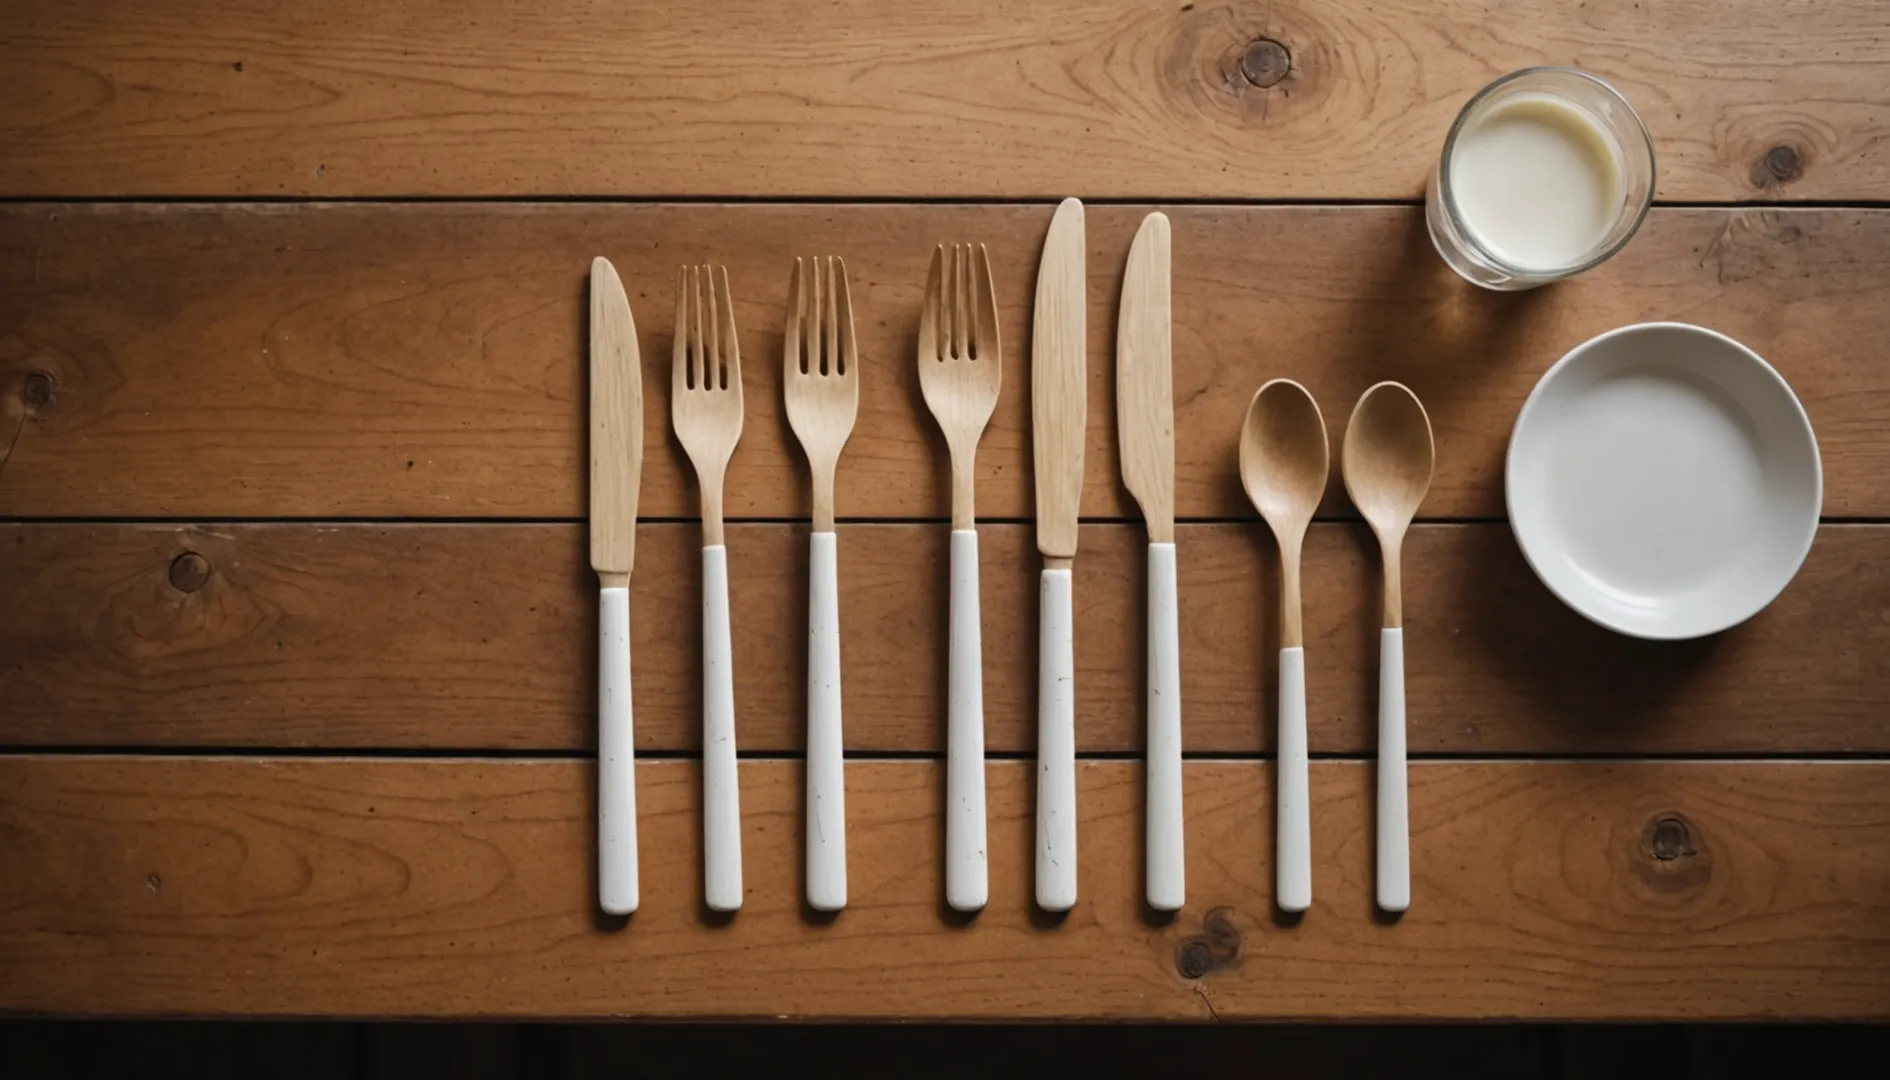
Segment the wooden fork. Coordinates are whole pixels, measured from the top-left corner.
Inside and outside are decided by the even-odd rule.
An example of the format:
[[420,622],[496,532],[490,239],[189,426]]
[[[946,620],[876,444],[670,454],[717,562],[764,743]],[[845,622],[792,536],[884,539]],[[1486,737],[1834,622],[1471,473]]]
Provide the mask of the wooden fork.
[[984,246],[956,245],[948,251],[942,245],[934,251],[920,325],[917,363],[923,395],[947,442],[952,466],[952,509],[946,837],[946,897],[953,910],[976,911],[985,906],[988,895],[982,694],[979,566],[973,495],[976,447],[994,409],[1001,385],[1001,347],[988,259]]
[[817,911],[838,911],[846,905],[845,821],[834,491],[836,462],[856,420],[860,378],[845,262],[836,257],[818,258],[797,260],[790,293],[784,348],[784,391],[789,421],[809,461],[813,495],[813,529],[810,539],[810,576],[807,713],[806,870],[808,904]]
[[709,909],[727,913],[741,907],[743,890],[727,565],[723,517],[723,490],[726,468],[742,432],[744,412],[739,352],[726,268],[721,266],[683,267],[678,284],[672,371],[672,419],[675,430],[699,477],[703,530],[703,618],[702,629],[704,896]]

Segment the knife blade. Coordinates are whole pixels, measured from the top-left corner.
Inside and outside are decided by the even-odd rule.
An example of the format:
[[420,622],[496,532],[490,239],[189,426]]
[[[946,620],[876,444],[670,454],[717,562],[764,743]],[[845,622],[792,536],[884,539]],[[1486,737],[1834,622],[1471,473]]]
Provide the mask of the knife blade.
[[1077,525],[1083,476],[1084,439],[1086,419],[1086,308],[1085,217],[1083,203],[1070,197],[1059,205],[1047,235],[1038,277],[1033,319],[1032,356],[1033,439],[1038,548],[1047,559],[1073,559],[1077,546]]
[[1036,879],[1036,903],[1046,911],[1065,911],[1074,906],[1077,888],[1073,653],[1072,560],[1076,553],[1086,416],[1086,283],[1084,207],[1074,198],[1063,200],[1052,219],[1040,265],[1033,318],[1032,353],[1033,448],[1039,549],[1045,561],[1040,584],[1039,720]]
[[1126,269],[1119,311],[1117,351],[1117,415],[1120,458],[1124,482],[1144,514],[1151,543],[1172,543],[1174,536],[1174,428],[1171,355],[1170,224],[1165,215],[1158,212],[1147,215],[1132,243]]
[[1151,909],[1177,911],[1184,903],[1185,886],[1181,759],[1178,597],[1174,527],[1174,427],[1171,352],[1171,248],[1169,220],[1157,211],[1146,216],[1131,246],[1120,300],[1117,347],[1117,418],[1120,459],[1124,482],[1144,513],[1149,537],[1147,561],[1147,609],[1146,896]]
[[643,444],[641,368],[635,325],[620,278],[609,260],[599,256],[592,263],[590,302],[590,521],[591,563],[599,578],[599,904],[606,913],[623,916],[636,911],[639,900],[629,642],[629,580],[634,560],[635,525]]

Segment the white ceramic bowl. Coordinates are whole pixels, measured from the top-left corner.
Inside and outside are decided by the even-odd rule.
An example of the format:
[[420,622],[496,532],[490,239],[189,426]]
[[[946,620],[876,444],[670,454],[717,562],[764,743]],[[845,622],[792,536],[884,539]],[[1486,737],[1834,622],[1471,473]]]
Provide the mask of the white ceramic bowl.
[[1682,323],[1646,323],[1607,332],[1571,350],[1545,373],[1519,412],[1505,465],[1508,513],[1523,555],[1548,588],[1575,610],[1604,627],[1646,639],[1684,639],[1716,633],[1752,617],[1779,594],[1801,566],[1816,533],[1822,498],[1821,465],[1815,437],[1803,408],[1781,376],[1756,353],[1718,332]]

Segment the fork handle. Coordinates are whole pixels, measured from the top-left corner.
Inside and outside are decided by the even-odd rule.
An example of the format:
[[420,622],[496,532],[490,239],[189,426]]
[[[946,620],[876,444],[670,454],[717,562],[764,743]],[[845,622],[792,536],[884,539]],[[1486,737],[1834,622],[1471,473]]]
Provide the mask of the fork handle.
[[948,758],[946,830],[946,894],[951,909],[968,912],[984,908],[988,898],[981,647],[981,631],[978,538],[974,529],[956,529],[950,533],[950,627],[948,673]]
[[740,909],[743,897],[740,814],[726,546],[712,545],[703,547],[703,742],[705,902],[712,911],[731,912]]
[[599,904],[610,915],[629,915],[639,907],[639,889],[629,635],[629,590],[624,586],[607,586],[600,589],[598,779]]
[[838,911],[846,906],[847,892],[839,618],[837,592],[837,536],[832,531],[814,531],[810,538],[810,573],[806,769],[806,883],[808,904],[817,911]]
[[1181,757],[1181,726],[1176,551],[1174,543],[1150,543],[1147,554],[1147,600],[1146,899],[1152,910],[1175,911],[1183,906],[1185,892],[1184,835]]
[[1037,831],[1035,890],[1038,907],[1051,912],[1067,911],[1075,905],[1077,892],[1076,802],[1074,748],[1075,695],[1074,691],[1072,571],[1067,568],[1043,569],[1040,584],[1040,642]]

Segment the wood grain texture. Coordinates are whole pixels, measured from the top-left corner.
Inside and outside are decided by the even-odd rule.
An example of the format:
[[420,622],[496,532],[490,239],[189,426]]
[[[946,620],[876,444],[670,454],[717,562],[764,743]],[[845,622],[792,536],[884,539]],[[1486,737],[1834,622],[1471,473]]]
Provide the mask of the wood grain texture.
[[618,274],[607,259],[599,256],[592,261],[589,314],[589,496],[586,509],[589,520],[591,565],[606,585],[618,585],[633,568],[638,500],[645,444],[642,380],[643,374],[636,327]]
[[1660,196],[1684,200],[1761,197],[1880,198],[1890,171],[1882,148],[1890,121],[1881,47],[1890,13],[1872,0],[1796,4],[1786,26],[1769,0],[1553,3],[1505,0],[1469,7],[1444,0],[1153,3],[1131,0],[782,7],[764,0],[735,0],[710,6],[571,0],[531,5],[415,0],[392,9],[371,0],[338,0],[313,19],[265,0],[203,0],[190,4],[84,0],[53,6],[15,2],[0,12],[0,64],[10,76],[0,103],[0,195],[785,195],[1387,198],[1417,196],[1453,115],[1474,90],[1509,70],[1543,62],[1579,65],[1616,82],[1648,122],[1661,158]]
[[852,907],[831,921],[805,918],[799,900],[800,767],[792,762],[752,762],[743,767],[748,901],[731,923],[707,925],[699,912],[697,770],[692,762],[639,762],[646,871],[642,909],[622,928],[599,927],[590,910],[590,767],[583,762],[0,759],[0,962],[0,1010],[190,1014],[453,1016],[744,1016],[1227,1019],[1262,1018],[1876,1018],[1890,1017],[1890,813],[1882,798],[1890,773],[1885,763],[1425,763],[1412,769],[1414,907],[1394,926],[1371,917],[1369,767],[1361,762],[1314,764],[1315,906],[1296,927],[1270,917],[1268,768],[1261,762],[1195,762],[1186,769],[1192,905],[1168,926],[1145,921],[1140,905],[1141,766],[1130,761],[1080,764],[1084,902],[1063,922],[1044,923],[1029,909],[1030,764],[990,766],[991,905],[968,925],[940,913],[942,765],[935,762],[856,762],[850,768]]
[[[984,241],[989,247],[1004,338],[1013,359],[978,457],[979,510],[989,519],[1031,515],[1028,316],[1048,206],[539,206],[0,206],[0,401],[25,424],[0,474],[0,515],[578,517],[584,512],[584,276],[592,255],[607,254],[624,277],[652,365],[668,356],[677,267],[691,261],[726,261],[748,356],[778,356],[793,256],[820,249],[847,254],[860,341],[860,414],[839,480],[842,514],[860,518],[945,517],[950,504],[946,447],[925,410],[913,367],[927,261],[940,240]],[[1490,295],[1459,282],[1433,254],[1418,213],[1406,208],[1172,207],[1177,509],[1181,517],[1246,516],[1233,454],[1246,400],[1266,377],[1291,376],[1308,385],[1335,424],[1368,386],[1387,377],[1407,383],[1429,407],[1438,438],[1438,479],[1423,512],[1448,517],[1501,515],[1500,462],[1515,413],[1543,369],[1587,336],[1624,323],[1677,316],[1733,334],[1775,363],[1804,401],[1822,444],[1827,515],[1890,516],[1890,366],[1882,363],[1882,284],[1890,278],[1890,212],[1657,210],[1622,256],[1581,280],[1521,295]],[[807,472],[787,426],[776,364],[748,364],[744,439],[727,476],[730,517],[808,517]],[[1113,416],[1114,364],[1108,357],[1125,254],[1146,207],[1089,208],[1089,416]],[[647,452],[640,514],[693,517],[698,505],[686,456],[668,432],[668,379],[646,378]],[[1089,424],[1083,511],[1094,518],[1136,517],[1119,479],[1113,425]],[[1323,513],[1348,509],[1335,475]]]
[[1135,236],[1124,273],[1115,350],[1117,435],[1122,482],[1144,517],[1151,543],[1172,543],[1175,511],[1174,416],[1171,334],[1171,232],[1166,216],[1156,211],[1144,219]]
[[1037,270],[1030,327],[1029,398],[1032,445],[1031,477],[1039,552],[1066,567],[1076,553],[1082,493],[1085,487],[1084,452],[1089,432],[1087,422],[1087,252],[1085,207],[1076,199],[1064,199],[1053,215]]
[[[595,595],[580,526],[217,526],[32,525],[0,528],[0,745],[207,746],[581,750],[594,740]],[[1837,753],[1890,751],[1890,526],[1825,526],[1797,580],[1758,618],[1713,640],[1665,644],[1624,639],[1579,619],[1538,584],[1503,525],[1417,526],[1405,544],[1410,749],[1415,753]],[[850,749],[942,753],[945,743],[948,534],[944,525],[841,526],[838,543]],[[1263,524],[1182,526],[1178,541],[1185,749],[1252,754],[1272,746],[1278,561]],[[738,745],[750,753],[796,752],[803,738],[804,653],[807,597],[805,527],[739,524],[728,532]],[[1363,525],[1315,525],[1304,553],[1311,748],[1325,753],[1368,753],[1374,745],[1379,581],[1375,543]],[[1138,525],[1085,526],[1077,583],[1078,747],[1089,752],[1141,750],[1145,539]],[[638,739],[642,752],[697,749],[700,729],[698,529],[644,525],[631,612]],[[1028,525],[981,527],[987,746],[1020,754],[1036,745],[1037,555]]]

